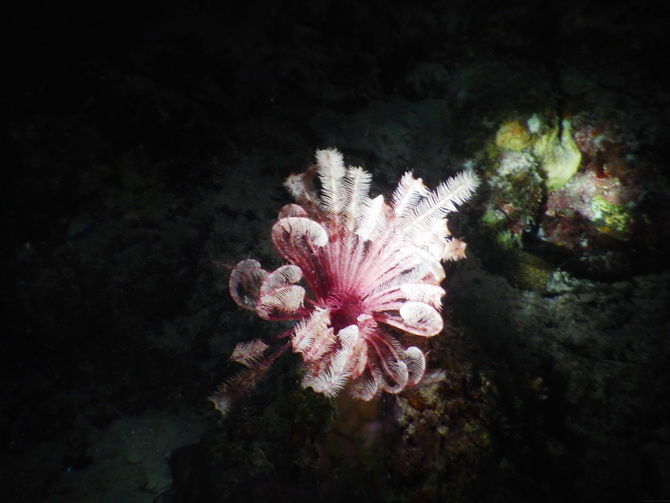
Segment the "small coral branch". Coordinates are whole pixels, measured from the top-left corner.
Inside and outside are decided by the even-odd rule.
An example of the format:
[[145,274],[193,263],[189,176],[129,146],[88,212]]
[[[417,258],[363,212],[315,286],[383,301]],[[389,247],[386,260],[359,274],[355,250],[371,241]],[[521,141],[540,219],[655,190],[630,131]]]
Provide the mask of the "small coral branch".
[[336,149],[317,150],[315,165],[304,173],[291,175],[284,184],[298,204],[284,205],[272,230],[273,243],[278,252],[288,263],[271,272],[265,271],[255,259],[243,260],[232,270],[229,284],[231,296],[238,305],[267,320],[296,320],[295,325],[277,338],[289,340],[274,351],[262,340],[239,343],[230,359],[247,367],[223,386],[210,398],[224,415],[233,400],[253,388],[275,359],[289,347],[303,358],[305,369],[302,385],[331,398],[344,390],[357,399],[369,400],[382,392],[397,393],[421,380],[425,370],[425,356],[416,346],[403,347],[396,337],[398,331],[423,337],[432,337],[442,331],[441,300],[445,293],[440,284],[446,275],[441,262],[465,258],[465,242],[450,236],[446,216],[471,197],[479,181],[471,171],[465,171],[430,191],[410,172],[404,174],[388,205],[381,196],[369,198],[370,174],[359,167],[345,167],[342,156]]

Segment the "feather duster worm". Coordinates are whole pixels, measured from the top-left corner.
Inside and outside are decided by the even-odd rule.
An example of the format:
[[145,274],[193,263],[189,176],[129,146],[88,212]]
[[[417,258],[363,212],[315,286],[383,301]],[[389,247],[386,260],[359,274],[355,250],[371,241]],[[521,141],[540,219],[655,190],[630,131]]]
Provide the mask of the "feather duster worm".
[[371,174],[358,167],[345,167],[342,156],[336,149],[325,149],[316,152],[316,165],[304,173],[291,175],[284,184],[297,203],[283,206],[272,229],[273,243],[281,257],[289,263],[271,272],[265,271],[255,259],[243,260],[233,269],[229,283],[231,296],[238,305],[267,320],[297,320],[293,327],[276,337],[285,341],[275,350],[259,339],[238,344],[231,358],[247,367],[223,386],[210,398],[224,415],[233,399],[250,390],[278,356],[289,348],[303,357],[305,369],[302,385],[330,397],[344,390],[356,398],[368,401],[382,392],[397,393],[421,380],[426,366],[424,353],[415,346],[403,347],[395,335],[400,331],[422,337],[430,337],[442,332],[441,300],[446,292],[439,286],[445,275],[441,262],[462,259],[465,255],[465,243],[450,236],[445,216],[471,197],[479,182],[473,172],[465,171],[430,191],[410,171],[404,174],[388,205],[381,196],[369,198]]

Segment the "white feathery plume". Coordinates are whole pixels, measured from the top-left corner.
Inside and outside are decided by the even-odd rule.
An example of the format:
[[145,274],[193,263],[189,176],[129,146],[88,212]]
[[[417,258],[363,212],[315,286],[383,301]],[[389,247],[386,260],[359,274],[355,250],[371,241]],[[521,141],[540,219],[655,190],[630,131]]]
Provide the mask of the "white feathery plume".
[[422,378],[425,372],[426,364],[425,357],[422,351],[418,347],[412,346],[406,349],[403,354],[408,371],[408,385],[412,385],[418,383]]
[[250,341],[238,343],[233,352],[229,358],[230,360],[241,364],[249,368],[254,367],[260,359],[265,351],[269,346],[259,339],[254,339]]
[[328,234],[322,225],[308,218],[296,217],[288,217],[278,220],[273,227],[273,238],[275,235],[275,228],[282,230],[288,234],[290,240],[295,240],[302,237],[307,237],[315,245],[319,247],[324,246],[328,241]]
[[363,207],[360,216],[358,225],[356,229],[356,234],[366,241],[375,239],[379,234],[383,228],[386,221],[385,210],[385,204],[383,196],[379,195],[373,199],[368,199],[363,203]]
[[321,182],[321,201],[323,210],[331,217],[336,220],[342,210],[343,202],[340,197],[342,186],[342,182],[345,175],[345,171],[342,154],[338,151],[334,149],[325,149],[316,151],[316,159],[319,177]]
[[405,215],[407,211],[411,210],[423,198],[428,195],[429,191],[425,186],[421,178],[415,178],[412,173],[408,171],[404,174],[392,196],[392,206],[397,217]]
[[461,204],[469,199],[479,183],[478,177],[469,170],[461,173],[439,185],[435,190],[431,192],[414,207],[410,215],[402,221],[401,225],[409,227],[405,234],[409,239],[413,239],[417,231],[430,233],[435,227],[436,221],[445,217],[448,213],[457,210],[456,206]]
[[346,225],[349,230],[353,230],[354,226],[362,211],[364,203],[368,198],[368,194],[372,175],[368,172],[359,167],[348,168],[344,181],[346,207],[345,212]]

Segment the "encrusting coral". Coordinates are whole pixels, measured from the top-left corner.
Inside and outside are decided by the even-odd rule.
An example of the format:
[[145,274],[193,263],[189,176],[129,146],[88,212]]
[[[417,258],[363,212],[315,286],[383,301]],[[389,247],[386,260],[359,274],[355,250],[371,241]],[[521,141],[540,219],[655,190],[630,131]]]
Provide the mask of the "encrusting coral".
[[231,296],[241,307],[251,310],[265,320],[298,320],[294,326],[275,337],[284,343],[268,351],[272,345],[258,339],[238,344],[230,359],[247,367],[221,387],[211,398],[217,409],[225,415],[233,399],[252,389],[274,360],[289,347],[304,358],[305,370],[302,385],[327,396],[334,396],[344,389],[354,398],[369,400],[382,392],[397,393],[421,380],[425,370],[425,356],[417,346],[404,347],[396,337],[404,332],[426,338],[442,332],[441,299],[446,292],[439,286],[445,275],[441,261],[453,261],[465,257],[465,242],[450,236],[445,216],[471,197],[479,179],[470,171],[463,172],[430,191],[410,171],[404,174],[388,205],[382,196],[368,197],[372,175],[359,167],[345,167],[342,156],[336,149],[316,151],[316,164],[303,173],[291,175],[284,184],[298,204],[288,204],[282,208],[271,232],[276,251],[289,263],[271,272],[264,270],[256,260],[248,259],[238,263],[232,271],[229,284]]

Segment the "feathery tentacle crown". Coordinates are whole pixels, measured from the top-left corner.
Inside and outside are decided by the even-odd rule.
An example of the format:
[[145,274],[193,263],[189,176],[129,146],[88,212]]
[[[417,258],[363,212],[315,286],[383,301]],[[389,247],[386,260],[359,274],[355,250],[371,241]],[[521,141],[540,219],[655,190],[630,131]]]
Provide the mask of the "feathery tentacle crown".
[[439,286],[445,274],[441,262],[462,259],[465,255],[465,243],[450,236],[445,216],[471,197],[479,179],[470,171],[465,171],[430,191],[410,171],[404,174],[388,205],[381,196],[369,198],[371,174],[358,167],[345,167],[341,153],[333,148],[316,152],[316,166],[304,173],[290,175],[284,184],[297,203],[283,206],[272,229],[272,238],[277,251],[289,263],[271,272],[265,271],[256,260],[248,259],[237,264],[230,277],[230,293],[237,304],[268,320],[297,320],[297,324],[277,337],[287,339],[283,346],[267,355],[268,345],[259,340],[238,344],[231,358],[248,367],[220,389],[211,399],[224,414],[233,397],[250,389],[279,354],[288,348],[302,355],[306,367],[302,385],[332,397],[344,389],[355,397],[368,401],[383,391],[396,393],[420,381],[425,371],[425,356],[416,346],[404,348],[392,333],[401,331],[418,336],[430,337],[442,332],[441,299],[446,292]]

